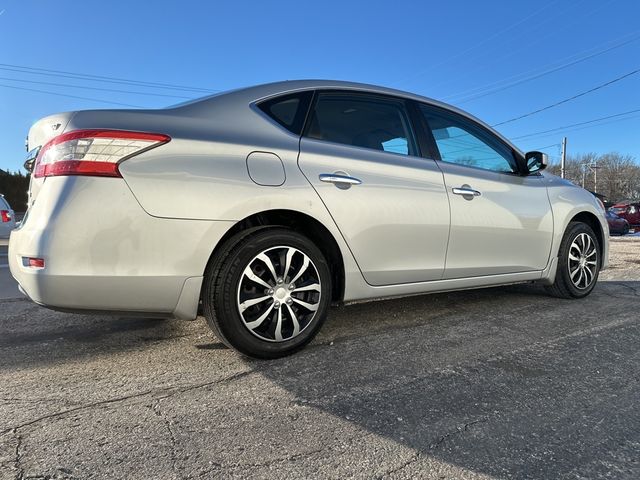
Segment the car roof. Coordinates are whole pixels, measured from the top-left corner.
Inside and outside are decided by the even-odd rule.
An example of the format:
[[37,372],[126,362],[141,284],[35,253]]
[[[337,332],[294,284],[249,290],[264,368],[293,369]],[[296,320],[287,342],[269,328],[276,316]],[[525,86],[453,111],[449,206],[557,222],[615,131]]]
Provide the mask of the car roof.
[[381,86],[363,83],[335,80],[287,80],[253,86],[219,93],[192,101],[177,105],[173,108],[187,108],[215,102],[222,97],[231,96],[250,104],[275,96],[307,90],[326,90],[337,89],[394,96],[432,105],[452,111],[484,126],[495,134],[522,155],[522,151],[509,140],[486,123],[465,111],[446,103],[431,98],[400,90]]

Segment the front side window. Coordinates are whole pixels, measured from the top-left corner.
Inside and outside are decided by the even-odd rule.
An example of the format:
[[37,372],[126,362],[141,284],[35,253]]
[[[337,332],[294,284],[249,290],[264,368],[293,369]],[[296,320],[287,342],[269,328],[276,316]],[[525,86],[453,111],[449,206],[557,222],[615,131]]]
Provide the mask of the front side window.
[[417,155],[415,144],[409,125],[408,117],[403,101],[364,95],[319,93],[315,108],[311,115],[305,135],[310,138],[403,155]]
[[517,172],[517,165],[511,150],[483,129],[457,114],[433,107],[421,105],[420,108],[430,128],[439,151],[442,162],[453,163],[497,172],[512,173]]

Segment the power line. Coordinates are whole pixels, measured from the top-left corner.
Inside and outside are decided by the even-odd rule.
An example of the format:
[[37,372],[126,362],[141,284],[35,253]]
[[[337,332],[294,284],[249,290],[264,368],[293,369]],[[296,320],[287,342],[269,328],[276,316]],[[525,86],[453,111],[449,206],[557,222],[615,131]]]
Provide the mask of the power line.
[[542,147],[538,147],[531,149],[534,150],[540,151],[543,150],[548,149],[554,147],[560,147],[561,145],[560,143],[556,143],[554,144],[549,145]]
[[[589,124],[572,128],[567,129],[562,131],[563,134],[565,134],[591,128],[594,128],[615,123],[624,122],[637,118],[640,118],[640,114],[636,114],[625,118],[616,118],[608,121],[604,121],[599,123]],[[542,138],[557,135],[557,131],[553,133],[546,133],[530,137],[529,138],[533,138],[540,137]]]
[[598,54],[610,51],[605,48],[604,50],[598,50],[610,44],[612,49],[620,48],[640,39],[638,35],[639,31],[635,31],[630,34],[627,34],[614,40],[608,41],[582,51],[578,52],[546,65],[542,67],[535,68],[526,72],[510,76],[500,80],[488,83],[483,86],[470,88],[444,97],[446,99],[451,99],[455,97],[465,96],[465,94],[471,94],[482,93],[489,90],[492,87],[507,83],[511,80],[518,80],[529,75],[534,75],[539,71],[548,68],[553,68],[565,62],[570,62],[575,59],[587,58],[592,53]]
[[65,71],[47,69],[9,64],[0,63],[0,70],[12,71],[29,74],[50,76],[108,83],[113,83],[136,86],[141,86],[151,88],[156,88],[178,90],[205,93],[215,93],[219,91],[210,89],[165,83],[151,82],[114,77],[85,74]]
[[0,80],[13,81],[17,82],[34,84],[54,86],[85,89],[100,91],[141,95],[186,99],[190,99],[193,97],[147,92],[131,91],[127,90],[113,89],[77,85],[58,83],[46,82],[13,78],[5,77],[0,76]]
[[634,113],[640,112],[640,109],[636,109],[629,111],[625,112],[611,115],[594,119],[587,121],[568,125],[547,130],[515,137],[512,137],[512,140],[520,139],[557,131],[579,126],[590,124],[601,121],[622,116]]
[[[530,47],[545,39],[557,34],[557,29],[548,29],[544,35],[537,34],[528,36],[526,40],[534,40],[526,43],[519,42],[510,46],[507,52],[502,55],[497,56],[492,52],[485,52],[491,55],[492,62],[497,62],[515,56],[525,46]],[[609,0],[603,3],[599,3],[597,7],[593,9],[576,15],[572,14],[563,20],[562,28],[566,30],[567,26],[575,23],[579,20],[592,15],[616,0]],[[539,30],[540,24],[546,23],[554,17],[559,18],[563,18],[564,14],[578,5],[578,3],[571,5],[566,9],[555,12],[554,16],[537,23],[535,27]],[[465,75],[469,75],[470,72],[481,70],[485,70],[493,65],[484,61],[475,65],[475,68],[465,68]],[[450,81],[444,80],[434,85],[430,84],[430,88],[436,88],[442,85],[446,85]]]
[[497,123],[492,125],[492,127],[496,127],[522,119],[536,114],[566,103],[573,100],[606,87],[640,72],[640,68],[635,70],[609,81],[588,90],[572,96],[547,106],[519,116]]
[[0,84],[0,87],[34,92],[47,94],[56,96],[60,96],[72,98],[92,101],[115,105],[131,107],[138,108],[143,108],[141,106],[105,100],[79,96],[64,94],[60,93],[41,90],[15,86],[10,85]]
[[[522,76],[523,74],[516,75],[499,81],[488,84],[483,87],[479,87],[445,97],[449,102],[452,97],[460,96],[467,92],[478,91],[478,94],[472,94],[455,102],[460,104],[488,96],[533,80],[537,79],[591,59],[640,40],[640,35],[607,48],[579,58],[575,60],[566,62],[538,73],[532,73],[539,69],[530,70],[531,75],[525,77],[495,88],[489,88],[493,85],[497,85],[505,82],[510,79],[515,79]],[[577,56],[573,55],[565,58],[565,60]]]
[[440,62],[420,70],[409,77],[401,80],[397,83],[404,83],[407,81],[422,75],[428,71],[432,71],[436,68],[438,68],[448,63],[452,60],[459,58],[474,50],[480,46],[485,44],[491,40],[509,31],[522,24],[531,18],[535,16],[553,4],[558,2],[558,0],[552,0],[533,13],[521,19],[517,22],[484,38],[478,42],[476,42],[470,47],[454,55],[448,57]]

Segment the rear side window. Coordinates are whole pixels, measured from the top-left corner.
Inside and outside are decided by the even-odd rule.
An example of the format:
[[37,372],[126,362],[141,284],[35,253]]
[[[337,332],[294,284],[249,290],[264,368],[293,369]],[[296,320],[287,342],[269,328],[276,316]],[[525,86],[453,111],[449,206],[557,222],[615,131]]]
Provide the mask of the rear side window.
[[499,140],[481,127],[473,122],[457,114],[438,108],[424,105],[420,105],[420,109],[430,128],[443,162],[451,163],[498,172],[507,173],[517,172],[517,164],[514,156],[510,149]]
[[313,93],[310,91],[306,91],[277,97],[259,103],[258,106],[261,110],[276,122],[294,134],[300,135],[303,127],[305,118]]
[[381,97],[365,95],[325,93],[319,93],[315,107],[310,116],[309,124],[306,130],[306,136],[310,138],[404,155],[417,155],[415,144],[409,125],[408,116],[403,101]]
[[4,199],[4,198],[0,196],[0,209],[4,209],[8,210],[9,209],[9,205],[8,204]]

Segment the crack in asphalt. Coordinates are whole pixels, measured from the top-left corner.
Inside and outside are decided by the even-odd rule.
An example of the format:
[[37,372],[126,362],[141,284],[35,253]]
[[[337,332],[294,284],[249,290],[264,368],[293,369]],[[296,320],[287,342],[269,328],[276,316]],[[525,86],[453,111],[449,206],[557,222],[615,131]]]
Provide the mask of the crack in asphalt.
[[22,444],[22,436],[14,430],[13,432],[15,436],[17,441],[15,449],[14,469],[17,471],[15,478],[17,480],[22,480],[24,477],[24,470],[21,465],[21,460],[22,454],[20,451]]
[[427,449],[418,451],[415,453],[407,460],[398,466],[386,471],[377,477],[375,477],[379,480],[399,472],[423,458],[426,453],[437,449],[450,437],[461,434],[468,431],[471,426],[482,423],[486,423],[488,421],[488,417],[481,417],[480,419],[469,422],[455,428],[456,429],[440,436],[434,443],[430,444]]
[[165,395],[157,398],[162,399],[201,388],[233,381],[257,372],[260,370],[246,370],[220,379],[191,385],[181,386],[169,386],[157,389],[152,389],[137,393],[91,403],[49,414],[42,416],[15,426],[9,427],[0,432],[0,436],[4,435],[49,419],[55,418],[79,411],[93,408],[151,395],[163,392],[170,392]]
[[445,434],[438,439],[436,443],[430,445],[428,450],[435,450],[439,448],[449,437],[463,433],[468,431],[469,427],[477,424],[484,423],[488,422],[488,417],[483,417],[477,420],[463,424],[462,426],[456,427],[456,430],[450,432]]
[[174,472],[178,472],[177,468],[178,456],[178,443],[175,436],[173,429],[171,427],[171,422],[166,418],[161,409],[160,405],[161,399],[156,399],[153,404],[152,408],[154,412],[157,416],[161,418],[169,435],[171,442],[171,450],[172,469]]

